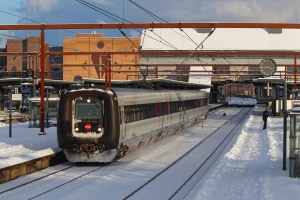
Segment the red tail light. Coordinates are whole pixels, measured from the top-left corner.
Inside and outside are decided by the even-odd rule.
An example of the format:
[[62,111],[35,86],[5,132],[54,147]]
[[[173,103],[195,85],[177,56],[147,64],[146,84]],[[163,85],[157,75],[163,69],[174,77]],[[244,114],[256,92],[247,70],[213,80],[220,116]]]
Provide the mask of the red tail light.
[[88,131],[91,130],[91,126],[92,128],[91,124],[87,123],[87,125],[86,123],[84,127],[86,128],[84,129]]

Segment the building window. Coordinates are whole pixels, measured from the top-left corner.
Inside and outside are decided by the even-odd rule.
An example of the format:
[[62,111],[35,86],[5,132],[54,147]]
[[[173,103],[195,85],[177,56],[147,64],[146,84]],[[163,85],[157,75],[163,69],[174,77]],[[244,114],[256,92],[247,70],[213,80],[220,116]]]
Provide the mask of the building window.
[[100,41],[97,43],[97,47],[100,49],[104,48],[104,44],[105,45],[103,41]]
[[23,40],[22,41],[22,50],[23,52],[27,52],[27,39]]
[[27,56],[23,56],[22,59],[22,71],[26,71],[27,69]]
[[280,28],[269,28],[268,31],[269,34],[282,34],[282,29]]
[[212,30],[212,28],[198,28],[197,32],[198,30],[198,33],[210,33]]
[[[63,60],[63,56],[61,55],[58,55],[54,56],[49,56],[49,60],[50,68],[51,79],[56,80],[63,80],[63,66],[62,68]],[[61,52],[63,51],[63,47],[59,46],[60,47],[50,47],[49,50],[51,52]]]

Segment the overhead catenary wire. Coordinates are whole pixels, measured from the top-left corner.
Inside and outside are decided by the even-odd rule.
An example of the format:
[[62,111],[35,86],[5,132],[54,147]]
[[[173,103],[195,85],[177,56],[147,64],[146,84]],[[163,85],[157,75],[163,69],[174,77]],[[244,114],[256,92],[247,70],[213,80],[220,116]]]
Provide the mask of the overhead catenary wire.
[[[128,0],[132,3],[139,8],[145,12],[153,18],[157,20],[158,21],[162,21],[169,24],[169,22],[161,18],[145,8],[136,3],[131,0]],[[180,31],[182,31],[186,34],[188,38],[183,37],[186,39],[188,39],[189,38],[193,43],[197,45],[197,44],[193,39],[188,36],[186,32],[185,33],[183,29],[180,29]],[[182,35],[176,31],[171,28],[171,30],[180,35],[182,36],[184,35]]]
[[[165,20],[161,18],[145,8],[136,3],[131,0],[128,0],[132,3],[139,8],[145,12],[153,18],[158,21],[162,21],[166,23],[170,23]],[[199,45],[182,29],[179,30],[185,33],[184,34],[189,38],[188,39],[191,41],[196,45]],[[186,38],[182,35],[176,31],[171,28],[172,32],[173,31],[184,38],[187,39],[187,38]],[[203,68],[207,71],[207,70],[204,66]],[[146,29],[145,30],[146,32]]]
[[[1,12],[2,12],[10,15],[24,19],[35,23],[40,23],[38,24],[42,23],[37,21],[21,16],[8,12],[1,10],[0,11]],[[76,32],[74,32],[69,30],[61,29],[64,31],[69,32],[74,34],[75,33],[76,35]]]
[[[28,18],[11,13],[1,10],[0,11],[1,12],[2,12],[6,14],[7,14],[24,19],[35,23],[42,23]],[[17,39],[21,39],[23,40],[24,38],[19,37],[3,33],[0,33],[0,35],[2,35],[8,37]],[[60,68],[60,65],[55,62],[52,57],[49,57],[55,65],[57,67],[63,72],[67,70],[63,70],[61,66]],[[62,30],[72,33],[76,34],[78,33],[74,32],[62,29]],[[48,45],[55,47],[60,47],[57,45],[49,44],[48,42]],[[134,62],[132,61],[120,58],[116,58],[119,59],[120,59],[130,62]],[[65,47],[65,49],[75,50],[73,48],[69,48]],[[1,71],[3,71],[8,67],[4,67],[6,68],[1,69]],[[40,41],[33,40],[33,42],[38,42]],[[140,48],[138,47],[134,46],[138,49]],[[107,16],[109,17],[108,14]],[[129,37],[128,39],[130,40]],[[146,57],[145,54],[144,56]]]
[[[139,46],[138,48],[127,36],[120,28],[119,30],[122,34],[122,35],[128,39],[131,43],[132,45],[136,47],[137,50],[139,50]],[[144,54],[142,54],[143,56],[147,58],[148,62],[150,59]]]
[[185,59],[186,60],[183,60],[181,64],[183,64],[189,57],[193,55],[193,54],[205,41],[205,40],[211,36],[215,30],[215,28],[207,35],[206,39],[205,37],[204,40],[195,48],[196,49],[192,51]]
[[[90,8],[91,8],[96,11],[114,20],[121,23],[121,21],[119,21],[122,20],[123,20],[129,23],[133,24],[133,22],[129,21],[118,16],[98,7],[83,0],[75,0],[78,2]],[[165,42],[163,42],[158,40],[148,35],[146,35],[146,36],[163,44],[172,48],[173,49],[178,50],[177,48],[161,37],[157,34],[153,32],[153,34],[154,34],[162,40]],[[140,31],[136,29],[133,29],[136,31],[140,33],[141,34],[145,34]],[[118,20],[114,18],[118,18],[120,20]],[[108,16],[111,15],[115,17]]]
[[[150,11],[136,3],[131,0],[129,0],[129,1],[142,10],[155,19],[159,21],[162,21],[166,23],[170,23],[160,17],[156,15]],[[172,29],[170,30],[172,30],[176,33],[183,37],[183,38],[188,39],[194,43],[195,45],[199,45],[183,30],[185,29],[180,29],[180,31],[182,31],[188,38],[185,37],[176,31]],[[201,44],[196,48],[197,50],[201,45]],[[206,70],[205,67],[204,69]]]
[[[159,21],[160,21],[160,20],[164,22],[168,23],[170,23],[160,17],[156,15],[150,11],[138,4],[134,2],[132,1],[134,0],[129,0],[129,1],[142,10],[155,19]],[[184,33],[190,40],[191,41],[196,45],[198,44],[183,30],[185,29],[180,29],[180,31],[184,32]],[[172,30],[176,33],[182,36],[181,34],[176,31],[172,29],[170,30]],[[224,59],[230,64],[227,59],[223,56]]]

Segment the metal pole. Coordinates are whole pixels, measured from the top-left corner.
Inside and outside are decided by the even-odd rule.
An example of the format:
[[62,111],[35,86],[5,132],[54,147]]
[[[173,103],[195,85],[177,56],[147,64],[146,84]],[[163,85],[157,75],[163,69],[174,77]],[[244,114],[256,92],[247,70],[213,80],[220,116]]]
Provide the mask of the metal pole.
[[284,86],[284,99],[283,106],[284,112],[283,110],[284,114],[284,122],[283,139],[283,170],[286,170],[286,148],[287,132],[287,84],[285,80],[283,80]]
[[[297,90],[297,55],[295,52],[294,57],[294,90]],[[296,96],[297,98],[297,93],[295,92],[294,91],[293,96],[294,98],[292,99],[297,99]]]
[[[12,93],[10,90],[9,95],[10,102],[9,115],[9,137],[12,137],[12,110],[11,112],[12,106]],[[10,89],[11,91],[11,88]]]
[[41,25],[41,34],[40,51],[40,60],[41,74],[40,91],[40,101],[41,99],[40,108],[40,131],[39,135],[46,135],[46,133],[44,131],[44,126],[45,120],[44,122],[45,116],[44,110],[45,111],[44,105],[45,107],[44,100],[44,75],[45,69],[44,71],[45,64],[44,60],[45,56],[44,46],[45,48],[45,40],[44,25]]
[[46,91],[47,92],[46,96],[47,94],[46,101],[46,128],[49,128],[48,123],[49,116],[48,115],[48,87]]

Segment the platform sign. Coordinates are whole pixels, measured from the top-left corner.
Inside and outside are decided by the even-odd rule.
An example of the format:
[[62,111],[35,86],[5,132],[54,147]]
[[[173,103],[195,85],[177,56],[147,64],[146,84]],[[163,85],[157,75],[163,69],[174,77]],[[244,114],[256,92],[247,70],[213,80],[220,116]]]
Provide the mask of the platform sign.
[[12,95],[13,94],[17,94],[21,92],[20,91],[19,87],[13,87],[11,90]]
[[12,94],[12,101],[22,101],[22,94],[20,93],[16,94]]
[[29,87],[24,87],[20,88],[20,93],[25,94],[30,94],[31,92],[31,88]]

